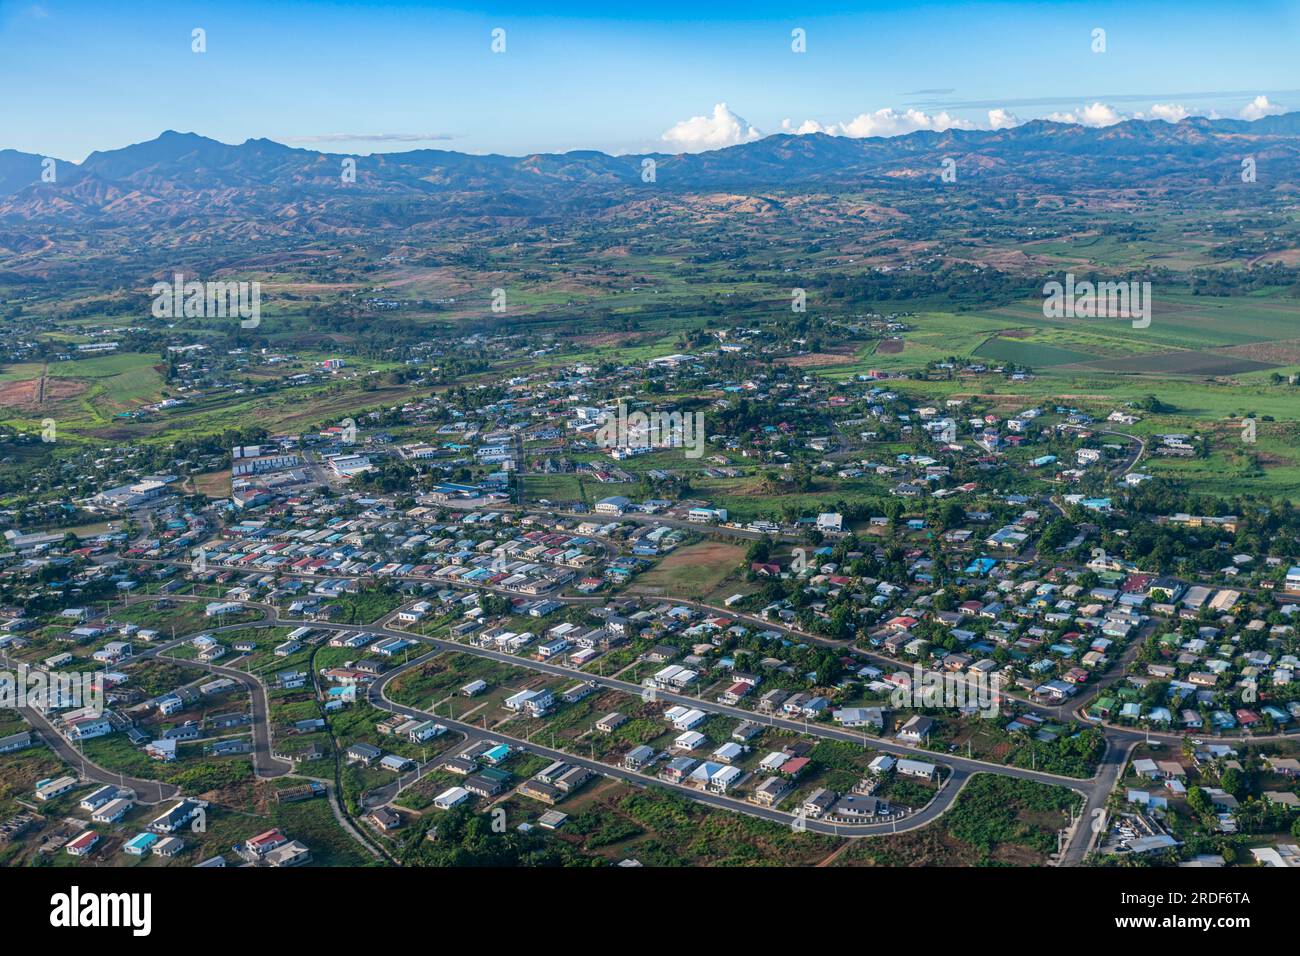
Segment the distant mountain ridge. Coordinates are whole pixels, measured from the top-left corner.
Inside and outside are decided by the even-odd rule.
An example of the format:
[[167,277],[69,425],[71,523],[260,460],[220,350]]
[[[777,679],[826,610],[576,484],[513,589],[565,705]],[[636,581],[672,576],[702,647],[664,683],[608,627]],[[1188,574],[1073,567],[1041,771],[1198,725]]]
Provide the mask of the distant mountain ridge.
[[[447,216],[531,218],[620,201],[636,191],[887,188],[938,184],[941,162],[954,159],[961,182],[979,185],[1066,190],[1101,188],[1188,188],[1239,183],[1242,159],[1254,157],[1260,183],[1300,182],[1300,111],[1251,121],[1190,118],[1178,123],[1132,120],[1099,129],[1037,120],[1004,130],[921,131],[897,137],[856,139],[818,134],[776,134],[754,142],[703,153],[610,155],[594,151],[519,156],[473,155],[434,148],[356,157],[356,182],[344,182],[340,174],[347,155],[298,148],[259,138],[233,146],[193,133],[167,131],[151,141],[91,154],[82,163],[58,162],[56,183],[41,182],[41,156],[0,149],[0,225],[187,227],[268,217],[322,231],[386,225],[402,227]],[[643,182],[643,159],[655,160],[654,182]]]

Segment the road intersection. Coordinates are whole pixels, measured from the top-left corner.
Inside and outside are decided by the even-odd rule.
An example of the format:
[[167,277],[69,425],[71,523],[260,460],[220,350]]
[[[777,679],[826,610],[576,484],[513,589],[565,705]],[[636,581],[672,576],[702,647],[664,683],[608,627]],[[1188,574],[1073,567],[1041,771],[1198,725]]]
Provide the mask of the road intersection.
[[[1089,778],[1068,777],[947,753],[941,753],[896,740],[868,737],[840,728],[764,714],[686,694],[655,689],[656,699],[820,738],[851,743],[894,755],[929,760],[948,769],[946,784],[926,807],[900,820],[867,824],[840,824],[802,819],[793,814],[660,779],[459,721],[390,700],[386,692],[395,679],[434,656],[451,651],[469,654],[543,674],[583,680],[604,688],[638,696],[646,692],[642,685],[553,663],[391,627],[401,607],[370,626],[283,618],[275,605],[245,600],[244,605],[263,611],[263,619],[235,626],[304,625],[336,632],[364,632],[416,641],[430,649],[388,672],[370,686],[367,699],[378,709],[414,717],[432,717],[471,740],[488,735],[542,755],[587,767],[594,772],[639,786],[652,784],[678,790],[701,803],[842,837],[871,836],[917,828],[943,814],[972,775],[983,772],[1069,787],[1082,797],[1082,811],[1069,831],[1059,863],[1078,866],[1094,844],[1106,804],[1126,766],[1132,749],[1141,741],[1181,745],[1182,735],[1134,730],[1092,718],[1086,712],[1087,703],[1122,676],[1154,624],[1135,637],[1121,659],[1078,699],[1054,705],[1004,691],[1005,696],[1046,717],[1078,720],[1102,730],[1107,744],[1095,774]],[[828,646],[873,662],[896,667],[898,662],[855,646],[751,615],[689,599],[659,594],[655,599],[736,619],[799,640]],[[270,757],[269,725],[265,720],[265,689],[261,689],[263,735],[254,734],[260,777],[290,772]],[[259,685],[261,681],[233,668],[208,665],[212,671]],[[588,605],[600,598],[560,596],[563,603]],[[1141,455],[1141,442],[1125,466],[1131,469]],[[205,600],[197,596],[173,594],[172,600]],[[490,584],[477,589],[508,594]],[[143,564],[184,564],[136,559]],[[253,690],[255,711],[259,694]],[[1232,743],[1238,738],[1215,738]],[[1271,738],[1251,737],[1256,742]]]

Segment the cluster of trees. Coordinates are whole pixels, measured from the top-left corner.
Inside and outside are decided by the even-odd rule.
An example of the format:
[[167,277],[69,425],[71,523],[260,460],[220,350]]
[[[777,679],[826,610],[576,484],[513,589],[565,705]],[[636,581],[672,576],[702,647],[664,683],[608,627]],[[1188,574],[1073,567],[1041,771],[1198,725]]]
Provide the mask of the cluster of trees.
[[1064,734],[1049,742],[1042,741],[1017,734],[1017,743],[1008,757],[1008,762],[1023,769],[1034,768],[1041,771],[1074,777],[1087,777],[1093,774],[1105,750],[1106,744],[1103,730],[1093,727],[1089,727],[1072,734]]
[[1013,845],[1027,846],[1045,856],[1057,849],[1056,831],[1050,827],[1036,826],[1025,821],[1021,814],[1060,814],[1062,826],[1066,821],[1070,808],[1079,802],[1078,795],[1064,787],[1052,787],[1000,775],[978,774],[970,779],[946,816],[947,832],[989,855],[1000,846]]
[[1193,271],[1188,279],[1192,295],[1221,296],[1239,296],[1261,291],[1282,288],[1294,295],[1300,295],[1300,269],[1279,263],[1267,263],[1243,269],[1198,269]]
[[[472,809],[461,807],[442,814],[427,828],[413,827],[406,834],[398,855],[404,865],[448,867],[587,866],[600,864],[602,860],[583,857],[565,842],[547,839],[536,833],[520,833],[506,817],[475,813]],[[431,840],[427,835],[430,830],[434,833]]]
[[966,306],[1004,304],[1041,295],[1043,278],[1010,273],[991,268],[979,268],[965,263],[947,264],[935,258],[910,271],[865,270],[860,272],[817,275],[811,284],[810,294],[844,307],[881,303],[939,299],[949,303]]
[[[1101,544],[1107,551],[1133,561],[1143,568],[1166,572],[1180,564],[1214,572],[1225,565],[1225,551],[1290,559],[1300,548],[1300,511],[1288,500],[1263,499],[1252,496],[1239,496],[1229,499],[1200,494],[1190,494],[1176,483],[1158,480],[1141,483],[1124,501],[1130,511],[1146,515],[1170,515],[1180,512],[1196,515],[1237,516],[1235,533],[1209,526],[1195,528],[1172,524],[1159,524],[1149,521],[1125,521],[1122,528],[1128,533],[1122,537],[1107,530]],[[1090,516],[1107,527],[1121,528],[1119,517],[1105,520]]]
[[[1288,832],[1293,836],[1300,837],[1300,821],[1288,807],[1278,804],[1273,804],[1249,793],[1244,785],[1233,785],[1230,775],[1238,772],[1231,770],[1225,772],[1221,781],[1221,787],[1241,801],[1232,815],[1242,833],[1265,833]],[[1200,786],[1194,786],[1188,790],[1187,805],[1207,828],[1217,827],[1217,817],[1212,798]]]
[[401,460],[389,457],[381,459],[369,469],[351,478],[354,487],[384,493],[392,493],[409,489],[413,480],[417,475],[417,468]]
[[[85,564],[77,559],[69,566],[48,565],[37,570],[23,579],[13,579],[0,586],[0,604],[22,606],[25,616],[34,617],[52,613],[68,606],[73,598],[73,580],[77,571]],[[77,581],[75,600],[82,605],[104,600],[110,600],[117,595],[116,584],[105,578],[86,582]],[[38,592],[33,585],[40,585]]]

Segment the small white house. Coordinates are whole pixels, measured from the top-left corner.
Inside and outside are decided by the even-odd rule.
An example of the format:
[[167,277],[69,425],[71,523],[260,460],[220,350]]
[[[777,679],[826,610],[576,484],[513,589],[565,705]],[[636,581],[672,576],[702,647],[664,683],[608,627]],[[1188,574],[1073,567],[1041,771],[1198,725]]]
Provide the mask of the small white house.
[[462,787],[457,786],[450,788],[437,796],[434,801],[435,807],[444,810],[449,810],[462,804],[470,798],[470,792]]

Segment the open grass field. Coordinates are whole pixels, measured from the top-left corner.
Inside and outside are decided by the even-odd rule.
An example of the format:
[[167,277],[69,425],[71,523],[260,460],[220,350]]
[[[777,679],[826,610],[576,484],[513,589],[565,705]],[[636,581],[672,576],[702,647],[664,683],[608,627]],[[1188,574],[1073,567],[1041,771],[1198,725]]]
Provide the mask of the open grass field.
[[915,327],[904,334],[902,350],[876,348],[871,354],[839,363],[817,363],[816,370],[836,379],[872,370],[903,371],[952,358],[1014,363],[1032,367],[1035,373],[1070,376],[1091,371],[1121,375],[1196,376],[1234,375],[1276,368],[1283,372],[1300,368],[1300,300],[1279,296],[1206,297],[1152,288],[1152,319],[1148,328],[1135,328],[1128,319],[1045,319],[1040,299],[974,313],[922,312],[907,321]]
[[634,590],[656,593],[660,592],[696,598],[703,598],[713,593],[728,576],[735,571],[745,554],[745,549],[739,545],[715,541],[707,541],[680,548],[671,553],[654,568],[637,578]]
[[65,433],[110,424],[114,417],[161,398],[163,379],[157,367],[159,356],[140,353],[119,353],[71,362],[56,362],[49,365],[42,385],[43,367],[36,364],[12,365],[0,371],[0,415],[20,429],[31,418],[53,418]]
[[1002,865],[1031,866],[1045,865],[1057,845],[1057,831],[1069,821],[1069,807],[1079,805],[1080,797],[1069,789],[987,774],[978,774],[969,779],[952,806],[937,823],[909,833],[854,842],[833,864],[845,866],[979,866]]
[[213,498],[220,498],[228,496],[231,491],[231,472],[223,469],[218,471],[195,475],[192,480],[193,489],[195,493],[206,495]]
[[[706,809],[673,792],[652,787],[643,791],[618,782],[602,780],[590,785],[560,807],[571,818],[555,836],[584,853],[613,862],[631,857],[648,866],[716,865],[745,866],[813,865],[827,858],[841,843],[834,838],[806,832],[796,834],[790,827],[742,815]],[[511,818],[535,818],[545,806],[516,795],[505,804]]]
[[1008,362],[1036,368],[1085,362],[1095,357],[1091,354],[1041,342],[1033,339],[1020,339],[999,335],[990,338],[980,345],[971,355],[995,362]]
[[[130,441],[136,443],[174,440],[177,436],[207,434],[246,427],[253,421],[271,430],[296,432],[369,409],[380,408],[410,398],[410,391],[399,386],[375,387],[364,376],[283,388],[271,394],[238,393],[233,390],[186,403],[163,412],[129,418],[143,406],[182,396],[168,389],[164,376],[166,370],[157,353],[124,352],[72,361],[16,364],[0,368],[0,423],[25,433],[38,433],[42,419],[55,420],[59,442]],[[308,368],[334,353],[313,351],[299,353],[300,361],[280,374],[247,375],[252,383]],[[357,370],[384,370],[392,366],[387,363],[366,363]]]

